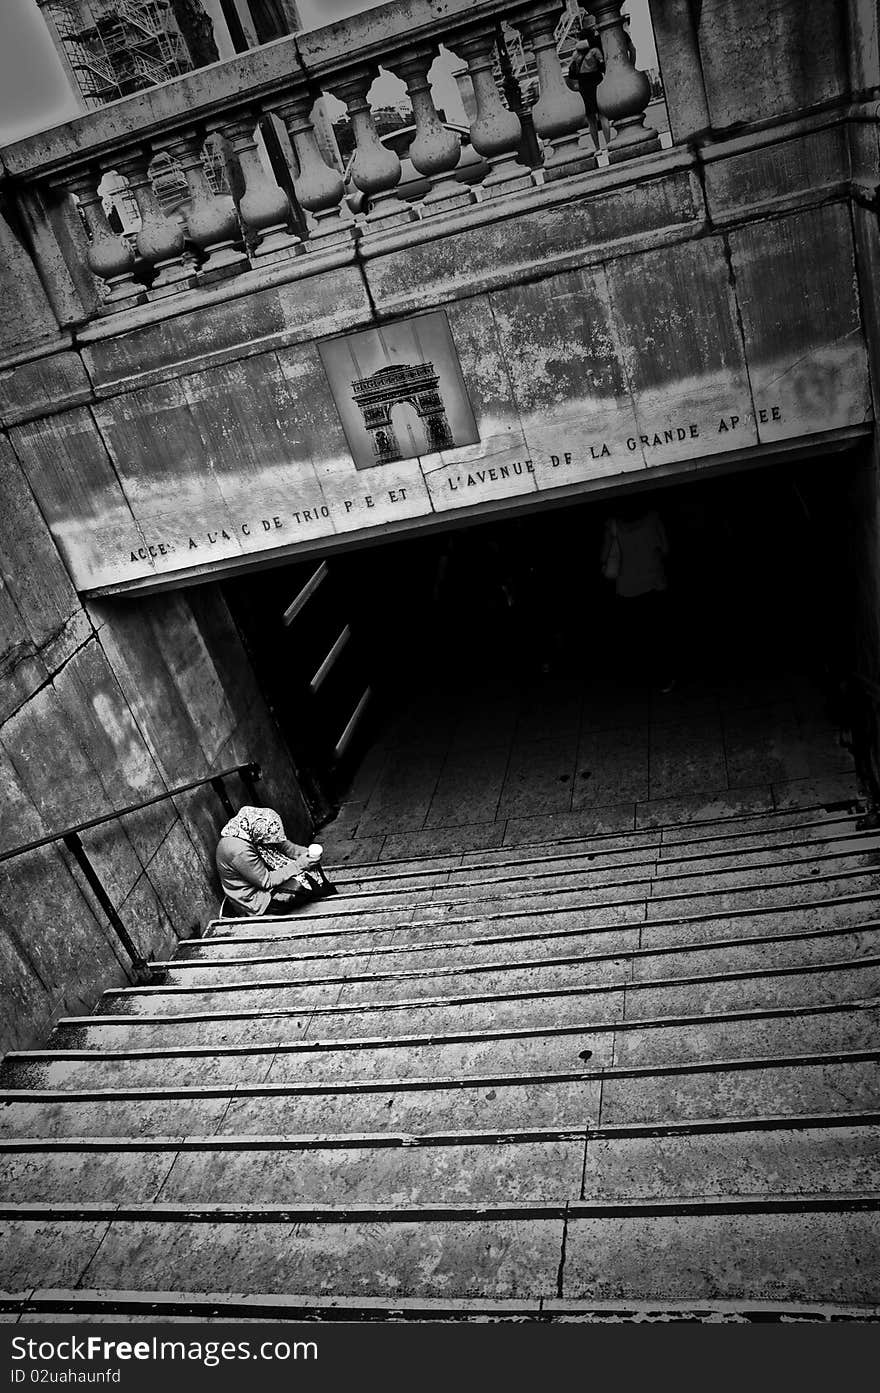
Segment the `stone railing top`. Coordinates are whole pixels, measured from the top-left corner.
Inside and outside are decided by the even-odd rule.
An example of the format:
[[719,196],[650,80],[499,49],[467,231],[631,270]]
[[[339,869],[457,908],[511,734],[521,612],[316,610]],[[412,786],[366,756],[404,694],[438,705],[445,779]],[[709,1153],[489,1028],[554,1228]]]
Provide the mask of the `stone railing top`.
[[43,178],[61,170],[87,164],[112,150],[139,143],[155,133],[210,120],[213,115],[288,95],[312,81],[316,89],[332,74],[375,66],[386,56],[422,42],[451,42],[456,35],[476,24],[524,14],[561,11],[560,0],[422,0],[393,0],[386,4],[319,29],[285,37],[143,91],[1,148],[2,172],[22,178]]

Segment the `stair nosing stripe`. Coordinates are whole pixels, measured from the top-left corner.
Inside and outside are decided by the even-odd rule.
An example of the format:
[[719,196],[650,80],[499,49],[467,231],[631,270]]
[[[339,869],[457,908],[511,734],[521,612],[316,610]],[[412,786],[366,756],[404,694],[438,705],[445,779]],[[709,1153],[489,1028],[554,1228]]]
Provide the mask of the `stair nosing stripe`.
[[440,1222],[489,1222],[500,1219],[513,1220],[687,1216],[731,1214],[880,1212],[880,1193],[847,1192],[838,1194],[764,1195],[693,1197],[665,1200],[597,1201],[577,1200],[430,1204],[417,1205],[373,1204],[337,1206],[319,1205],[241,1205],[133,1204],[103,1205],[99,1203],[60,1204],[0,1202],[0,1220],[10,1222],[49,1218],[60,1223],[91,1221],[104,1216],[112,1223],[281,1224],[308,1222],[332,1224],[378,1222],[403,1224],[433,1220]]
[[442,1316],[459,1321],[483,1315],[520,1315],[546,1320],[546,1315],[573,1313],[633,1323],[645,1313],[653,1320],[685,1318],[690,1322],[703,1316],[732,1315],[750,1320],[759,1315],[763,1324],[771,1319],[873,1322],[880,1316],[880,1304],[831,1302],[818,1298],[814,1301],[714,1300],[594,1301],[536,1296],[529,1298],[453,1297],[380,1297],[303,1293],[199,1292],[113,1289],[28,1287],[25,1292],[0,1294],[0,1311],[22,1314],[81,1312],[85,1314],[139,1314],[144,1311],[163,1313],[165,1320],[194,1315],[210,1320],[218,1310],[247,1319],[272,1315],[275,1319],[330,1322],[393,1317],[397,1321]]
[[726,1135],[744,1132],[815,1131],[880,1127],[880,1109],[848,1113],[820,1114],[782,1114],[751,1117],[709,1118],[670,1122],[593,1125],[576,1128],[539,1128],[452,1132],[273,1135],[223,1134],[145,1137],[62,1136],[53,1138],[0,1138],[0,1154],[107,1151],[129,1154],[176,1151],[354,1150],[363,1149],[430,1149],[434,1147],[516,1145],[534,1142],[628,1140],[699,1135]]
[[28,1104],[118,1100],[272,1097],[295,1095],[400,1092],[460,1091],[490,1087],[527,1087],[534,1084],[608,1082],[632,1078],[647,1078],[701,1074],[718,1074],[765,1069],[820,1067],[836,1064],[852,1065],[880,1061],[880,1047],[872,1049],[820,1053],[672,1062],[655,1068],[648,1065],[619,1065],[580,1070],[522,1072],[506,1074],[498,1072],[472,1076],[438,1077],[416,1076],[387,1079],[297,1081],[280,1084],[250,1083],[119,1089],[25,1090],[0,1090],[0,1105],[18,1103]]
[[[147,997],[160,995],[181,996],[248,991],[273,991],[299,988],[306,990],[322,986],[344,986],[374,982],[410,982],[436,978],[463,978],[492,973],[506,973],[544,968],[587,966],[598,961],[630,963],[651,956],[650,950],[633,950],[629,953],[610,954],[605,957],[578,956],[470,965],[431,972],[407,972],[306,979],[257,979],[253,981],[184,985],[177,984],[107,989],[101,999]],[[619,990],[625,986],[632,989],[734,981],[757,977],[777,977],[880,966],[880,955],[845,959],[697,974],[676,978],[626,979],[611,983],[599,983],[529,992],[524,995],[552,996],[558,994],[595,993]],[[523,995],[519,993],[496,992],[491,995],[499,1000]],[[410,1006],[437,998],[406,998]],[[381,1003],[370,1002],[370,1007],[377,1008]]]
[[28,1288],[26,1293],[0,1295],[0,1311],[22,1315],[46,1313],[138,1315],[147,1309],[153,1321],[183,1319],[193,1316],[210,1319],[222,1310],[228,1320],[263,1318],[307,1323],[385,1319],[422,1321],[428,1317],[465,1322],[474,1317],[516,1315],[545,1322],[557,1314],[574,1313],[604,1321],[634,1323],[645,1314],[652,1319],[697,1321],[704,1316],[732,1316],[752,1322],[757,1315],[762,1322],[790,1320],[873,1322],[880,1316],[880,1304],[831,1302],[818,1298],[814,1301],[715,1300],[593,1301],[535,1296],[531,1298],[452,1297],[380,1297],[303,1293],[198,1292],[80,1288]]
[[[572,929],[551,929],[526,933],[502,933],[466,939],[433,939],[428,943],[384,943],[369,949],[341,949],[334,953],[280,953],[237,958],[159,958],[148,965],[158,971],[176,971],[180,968],[213,967],[234,967],[256,963],[319,963],[324,960],[336,961],[351,957],[372,957],[409,953],[426,953],[481,946],[491,943],[545,943],[552,939],[568,939],[643,929],[650,919],[643,919],[632,924],[603,925],[598,928]],[[673,953],[696,953],[764,943],[801,943],[803,939],[831,937],[880,929],[880,918],[864,919],[853,925],[833,925],[826,929],[795,929],[795,933],[758,933],[754,936],[741,936],[730,939],[699,939],[694,943],[658,943],[648,949],[622,949],[616,953],[588,953],[590,963],[599,963],[607,958],[628,957],[652,952],[660,957]],[[210,940],[192,939],[187,942],[227,942],[222,939]]]

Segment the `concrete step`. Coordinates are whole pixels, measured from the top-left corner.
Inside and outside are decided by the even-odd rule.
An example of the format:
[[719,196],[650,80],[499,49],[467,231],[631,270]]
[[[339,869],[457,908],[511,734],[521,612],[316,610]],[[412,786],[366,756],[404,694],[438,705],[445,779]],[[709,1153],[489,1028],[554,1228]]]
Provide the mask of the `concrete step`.
[[297,939],[248,940],[241,942],[211,939],[193,941],[171,960],[151,965],[166,974],[164,982],[184,984],[210,980],[202,974],[235,974],[273,966],[282,974],[284,964],[302,980],[334,974],[348,976],[369,971],[404,970],[421,966],[452,967],[492,962],[499,958],[520,959],[558,956],[560,952],[601,953],[625,953],[639,948],[640,924],[625,928],[550,930],[543,934],[539,929],[517,935],[493,934],[446,940],[435,932],[427,940],[417,944],[397,943],[395,934],[386,934],[369,945],[367,951],[353,951],[347,947],[312,944],[312,951],[303,952]]
[[880,1170],[880,1126],[859,1127],[817,1127],[689,1133],[680,1136],[632,1135],[625,1137],[589,1137],[586,1148],[582,1198],[606,1201],[700,1197],[796,1195],[875,1191]]
[[857,1302],[874,1307],[880,1299],[880,1277],[876,1258],[880,1219],[875,1209],[849,1213],[799,1210],[754,1212],[754,1202],[744,1198],[740,1203],[752,1213],[739,1213],[718,1201],[719,1212],[693,1212],[670,1216],[629,1215],[613,1219],[581,1218],[581,1206],[570,1207],[562,1290],[568,1300],[672,1300],[702,1298],[725,1300],[779,1301],[803,1300]]
[[387,1042],[367,1038],[296,1044],[241,1047],[219,1052],[208,1046],[199,1051],[185,1047],[112,1053],[65,1052],[25,1052],[7,1055],[0,1078],[1,1088],[65,1090],[173,1087],[184,1078],[190,1086],[237,1084],[368,1081],[391,1077],[469,1077],[510,1072],[555,1072],[591,1066],[667,1064],[870,1049],[880,1037],[880,1003],[837,1006],[779,1008],[776,1012],[740,1012],[719,1017],[648,1018],[597,1025],[587,1022],[557,1030],[520,1034],[491,1031],[479,1036],[413,1036]]
[[612,1063],[613,1033],[547,1032],[521,1037],[501,1033],[458,1040],[433,1039],[419,1044],[356,1044],[352,1049],[339,1042],[259,1051],[254,1053],[154,1056],[140,1060],[100,1055],[38,1066],[28,1062],[28,1056],[9,1059],[0,1081],[5,1089],[13,1088],[66,1090],[75,1088],[172,1087],[184,1076],[189,1084],[371,1081],[392,1077],[466,1077],[524,1072],[581,1071],[585,1052],[592,1068]]
[[554,923],[570,927],[574,914],[582,926],[637,923],[645,918],[645,901],[636,899],[626,903],[581,905],[575,910],[532,901],[523,909],[508,909],[503,914],[488,915],[483,904],[465,915],[434,909],[414,924],[414,911],[388,911],[378,915],[347,916],[305,923],[293,916],[212,922],[200,943],[225,942],[270,941],[277,938],[303,945],[305,951],[323,951],[341,948],[369,949],[372,945],[399,941],[402,934],[409,932],[417,938],[436,937],[438,922],[442,922],[444,937],[470,937],[480,925],[502,922],[505,932],[511,923],[527,932],[534,931],[535,924]]
[[854,825],[860,814],[855,801],[843,807],[831,808],[821,805],[781,808],[771,812],[753,812],[733,817],[710,819],[692,819],[659,826],[662,845],[676,845],[756,834],[775,833],[782,829],[801,829],[842,823]]
[[696,847],[649,847],[598,853],[588,848],[578,851],[524,857],[520,859],[500,858],[473,865],[402,872],[382,870],[356,878],[336,875],[334,879],[345,901],[350,895],[379,894],[390,890],[411,889],[424,893],[429,889],[512,883],[532,878],[540,884],[551,884],[555,877],[582,871],[588,880],[615,872],[621,879],[636,878],[641,867],[653,867],[653,875],[707,872],[814,860],[818,857],[835,857],[880,850],[880,839],[875,831],[857,833],[850,829],[794,841],[791,834],[767,837],[757,844],[752,838],[734,846],[701,843]]
[[873,892],[804,901],[796,905],[762,910],[742,909],[732,912],[721,910],[706,915],[646,921],[641,927],[641,947],[673,947],[706,942],[715,938],[768,938],[793,933],[806,933],[819,929],[850,928],[873,923],[877,900]]
[[313,1145],[264,1147],[257,1149],[198,1149],[151,1151],[129,1147],[115,1150],[0,1151],[0,1192],[15,1196],[16,1202],[65,1205],[106,1201],[109,1195],[125,1195],[125,1203],[242,1204],[276,1203],[336,1205],[398,1202],[414,1204],[543,1201],[562,1203],[580,1197],[586,1138],[513,1141],[498,1137],[474,1144],[412,1145],[379,1136],[372,1145],[321,1148],[319,1137]]
[[696,1299],[681,1301],[594,1301],[551,1298],[511,1299],[438,1297],[390,1298],[362,1296],[230,1292],[214,1293],[94,1290],[84,1286],[74,1289],[29,1289],[17,1295],[0,1293],[0,1312],[5,1320],[52,1322],[59,1317],[93,1323],[128,1321],[132,1323],[161,1323],[168,1326],[235,1321],[391,1321],[395,1324],[449,1321],[460,1324],[515,1321],[545,1325],[641,1323],[782,1324],[807,1321],[870,1324],[880,1319],[880,1306],[824,1301],[820,1297],[812,1302]]
[[750,867],[765,864],[791,864],[859,854],[874,855],[874,865],[880,858],[880,836],[873,832],[851,833],[782,842],[768,840],[758,845],[750,838],[744,845],[731,848],[726,842],[720,846],[702,843],[685,851],[675,847],[661,848],[661,855],[657,865],[657,875],[673,875],[678,873],[719,872],[741,868],[747,872]]
[[478,974],[509,963],[525,971],[534,964],[590,961],[598,967],[604,959],[625,957],[633,963],[633,975],[691,975],[690,962],[700,963],[699,971],[747,969],[751,965],[783,966],[806,961],[834,960],[880,953],[880,922],[861,926],[857,933],[841,929],[819,930],[810,935],[792,934],[749,940],[711,939],[682,948],[664,946],[641,950],[639,927],[603,933],[576,931],[531,937],[520,936],[464,943],[454,940],[416,947],[388,945],[367,954],[309,957],[263,952],[246,961],[241,958],[191,958],[168,965],[161,987],[192,987],[269,980],[304,982],[332,978],[349,981],[360,976],[378,985],[389,978],[415,973],[427,975]]
[[592,1067],[620,1064],[676,1063],[870,1048],[877,1040],[880,1006],[859,1004],[842,1007],[782,1008],[775,1012],[740,1013],[716,1018],[649,1018],[599,1026],[589,1023],[519,1036],[496,1031],[479,1036],[407,1037],[388,1043],[366,1039],[297,1045],[234,1047],[225,1052],[169,1047],[165,1053],[148,1050],[110,1054],[30,1052],[7,1056],[1,1081],[3,1088],[46,1089],[170,1087],[183,1076],[192,1085],[314,1081],[373,1080],[385,1077],[434,1077],[486,1073],[570,1069],[586,1058]]
[[808,878],[758,886],[746,885],[719,891],[710,887],[701,892],[690,889],[688,893],[678,895],[664,884],[662,893],[657,893],[647,902],[646,914],[649,919],[683,917],[697,913],[718,913],[730,910],[754,911],[836,897],[844,894],[877,893],[880,879],[877,872],[865,873],[855,871],[838,873],[833,876]]
[[209,926],[208,937],[224,933],[236,938],[261,937],[297,932],[307,935],[344,934],[347,930],[396,929],[442,922],[445,933],[452,923],[515,917],[521,919],[553,911],[597,916],[592,922],[607,922],[611,918],[633,923],[633,917],[666,918],[680,918],[723,911],[760,910],[855,894],[880,894],[880,869],[850,868],[836,864],[832,875],[774,874],[774,879],[755,882],[734,878],[730,888],[718,888],[713,877],[697,878],[683,886],[680,881],[636,882],[610,887],[580,887],[452,903],[426,901],[414,907],[332,909],[335,899],[304,907],[297,915],[232,921],[215,921]]
[[[856,966],[867,989],[858,995],[873,995],[880,970],[880,931],[874,929],[853,935],[833,933],[778,939],[762,947],[753,942],[737,950],[730,948],[683,949],[672,952],[587,957],[572,955],[549,960],[503,961],[438,971],[390,972],[301,982],[288,964],[272,964],[278,975],[248,967],[197,969],[214,978],[209,983],[191,983],[187,972],[185,984],[137,987],[104,993],[99,1014],[134,1014],[167,1015],[223,1008],[230,1004],[238,1008],[318,1009],[338,1005],[406,1002],[523,993],[538,994],[581,989],[593,991],[664,979],[687,993],[693,984],[719,979],[722,987],[733,974],[753,975],[794,972],[807,965],[832,964],[838,968],[864,956]],[[811,1001],[813,988],[805,983]]]
[[[807,1062],[806,1055],[799,1060],[769,1066],[757,1061],[737,1067],[720,1063],[709,1066],[673,1066],[667,1071],[656,1069],[627,1076],[624,1066],[604,1077],[600,1120],[604,1126],[680,1122],[712,1118],[724,1119],[784,1115],[793,1111],[846,1113],[851,1110],[868,1111],[876,1107],[880,1084],[880,1072],[871,1058],[858,1062]],[[691,1073],[675,1071],[693,1068]]]
[[570,892],[583,894],[585,904],[599,900],[631,899],[636,892],[643,898],[661,895],[707,893],[716,889],[783,884],[813,876],[824,878],[877,868],[880,873],[880,854],[874,848],[861,852],[840,851],[816,854],[804,862],[760,858],[744,870],[734,865],[734,870],[698,869],[654,874],[653,862],[600,869],[557,870],[534,876],[508,876],[469,884],[456,881],[435,886],[421,883],[414,887],[375,889],[305,904],[296,914],[299,922],[372,915],[376,912],[437,906],[459,908],[477,899],[484,906],[506,907],[509,900],[533,901],[538,896],[556,900]]
[[48,1215],[8,1218],[0,1231],[0,1283],[9,1292],[81,1287],[87,1279],[91,1291],[214,1293],[257,1292],[320,1296],[347,1298],[352,1311],[392,1311],[406,1298],[440,1298],[447,1311],[455,1299],[478,1299],[489,1291],[496,1300],[630,1301],[816,1301],[873,1307],[880,1303],[876,1262],[880,1218],[870,1199],[857,1195],[775,1201],[757,1209],[753,1198],[683,1202],[651,1212],[642,1201],[604,1205],[579,1200],[565,1209],[542,1205],[473,1210],[367,1210],[345,1217],[310,1218],[288,1211],[226,1211],[221,1219],[208,1211],[128,1210],[124,1214],[64,1219]]
[[611,891],[650,881],[650,894],[724,889],[743,883],[758,885],[873,868],[880,866],[880,853],[873,844],[845,842],[826,847],[823,843],[812,849],[812,854],[784,857],[779,852],[757,853],[751,857],[724,857],[660,863],[652,860],[599,868],[586,861],[471,880],[451,875],[441,883],[418,881],[411,886],[395,881],[390,888],[360,888],[357,893],[345,893],[333,899],[332,912],[340,916],[359,909],[371,914],[375,909],[438,903],[457,907],[474,901],[499,900],[517,896],[553,895],[576,889]]
[[346,1135],[370,1132],[456,1132],[550,1128],[577,1132],[598,1121],[600,1078],[582,1077],[578,1070],[574,1077],[539,1073],[517,1079],[505,1074],[479,1080],[381,1081],[374,1085],[303,1084],[294,1090],[282,1086],[232,1092],[214,1089],[150,1098],[148,1092],[100,1096],[52,1095],[3,1095],[4,1106],[0,1107],[0,1137],[72,1136],[133,1137],[236,1135]]
[[111,1195],[124,1195],[126,1204],[307,1204],[338,1207],[376,1203],[414,1205],[590,1200],[597,1201],[742,1196],[816,1196],[826,1194],[870,1193],[880,1172],[880,1125],[876,1122],[855,1126],[771,1126],[674,1134],[587,1135],[526,1140],[486,1136],[478,1141],[437,1140],[416,1146],[410,1139],[375,1136],[351,1145],[329,1146],[320,1138],[290,1144],[268,1138],[255,1145],[231,1137],[224,1148],[170,1141],[159,1149],[137,1144],[41,1144],[41,1150],[23,1143],[0,1147],[0,1189],[21,1204],[64,1206],[101,1203]]
[[251,1135],[262,1136],[342,1136],[384,1132],[422,1134],[497,1131],[505,1133],[546,1129],[579,1132],[601,1126],[836,1113],[841,1116],[880,1108],[880,1051],[875,1049],[859,1054],[833,1054],[645,1068],[631,1066],[566,1074],[499,1075],[480,1079],[377,1080],[373,1083],[240,1086],[236,1091],[215,1087],[106,1093],[3,1093],[0,1098],[0,1135],[7,1138],[80,1136],[141,1138]]
[[449,837],[438,831],[435,848],[407,854],[385,853],[378,859],[357,859],[358,839],[347,839],[334,844],[331,827],[324,834],[328,865],[333,865],[334,847],[345,858],[340,863],[346,876],[385,870],[415,871],[433,864],[440,869],[479,863],[489,858],[517,860],[521,857],[560,853],[567,849],[592,849],[598,852],[659,845],[684,846],[696,843],[769,836],[798,829],[798,835],[809,836],[814,828],[821,830],[838,827],[854,828],[858,815],[852,806],[831,812],[822,804],[741,815],[676,822],[635,830],[596,833],[590,830],[591,814],[585,812],[582,832],[574,830],[548,838],[546,828],[536,828],[533,836],[506,840],[501,844],[489,848],[468,846],[460,832],[454,837],[455,847],[448,846]]
[[[361,878],[380,882],[384,877],[413,876],[505,866],[516,868],[523,863],[586,855],[594,856],[600,862],[625,860],[643,851],[649,855],[671,856],[709,854],[716,850],[733,850],[745,844],[754,848],[784,842],[819,840],[855,834],[856,813],[825,814],[820,808],[700,824],[686,824],[671,828],[533,841],[520,844],[383,858],[378,861],[359,862],[351,853],[356,850],[356,841],[346,845],[347,857],[335,867],[333,879],[341,885]],[[328,865],[334,865],[333,848],[330,844],[327,857]]]
[[[569,839],[545,841],[531,845],[457,849],[453,852],[428,853],[384,858],[379,861],[362,862],[347,860],[334,867],[332,847],[327,847],[324,854],[327,865],[334,868],[333,881],[388,875],[443,872],[473,865],[492,864],[516,866],[523,860],[588,851],[601,855],[625,854],[643,848],[658,848],[662,841],[662,833],[658,830],[608,834],[597,837],[586,835]],[[828,827],[853,827],[855,817],[848,816],[846,821],[827,823]]]
[[[775,844],[780,841],[805,842],[814,839],[822,840],[855,834],[858,815],[853,813],[822,814],[813,808],[798,815],[795,811],[704,824],[694,823],[669,828],[577,840],[551,841],[516,847],[503,846],[484,852],[463,853],[461,866],[478,865],[489,860],[498,863],[509,857],[513,862],[523,857],[566,855],[579,851],[591,851],[601,856],[605,850],[614,852],[659,845],[661,857],[684,855],[708,855],[716,851],[734,851],[744,846],[758,847]],[[373,866],[364,868],[365,873],[375,870],[379,872],[393,864],[383,860]],[[351,869],[347,865],[344,873],[349,874]]]
[[528,914],[511,914],[491,918],[444,919],[442,923],[410,925],[355,934],[302,935],[288,920],[274,932],[192,940],[179,946],[173,961],[175,965],[192,959],[247,958],[257,955],[324,956],[364,952],[375,953],[377,964],[388,949],[403,950],[447,944],[476,945],[500,941],[551,942],[557,937],[584,932],[607,945],[607,951],[628,951],[632,943],[632,929],[637,927],[643,946],[659,947],[707,942],[714,938],[760,938],[824,928],[847,927],[870,921],[879,899],[873,891],[859,895],[824,899],[763,911],[719,912],[645,922],[645,906],[636,904],[602,910],[572,911],[538,910]]
[[820,964],[811,969],[771,970],[764,974],[708,978],[701,982],[634,982],[626,988],[625,1013],[638,1017],[693,1015],[702,1010],[711,1014],[749,1009],[827,1004],[872,999],[880,993],[880,971],[873,965],[824,965]]
[[875,872],[876,884],[880,885],[880,853],[873,849],[865,852],[817,855],[804,861],[757,863],[731,869],[716,868],[679,873],[678,866],[671,874],[667,867],[652,881],[652,898],[713,892],[732,889],[781,885],[791,882],[800,883],[812,877],[823,880],[860,872]]
[[[682,982],[644,982],[588,988],[567,987],[557,992],[513,992],[505,996],[491,991],[482,998],[464,995],[364,1003],[344,1002],[310,1010],[283,1006],[276,987],[260,1008],[214,1000],[212,1010],[181,1009],[177,1015],[142,1014],[139,1027],[136,1016],[74,1018],[64,1022],[53,1040],[75,1045],[88,1038],[92,1046],[234,1045],[268,1039],[281,1042],[315,1039],[371,1037],[397,1038],[403,1035],[535,1028],[550,1029],[590,1021],[596,1024],[623,1019],[625,1004],[628,1017],[677,1016],[862,1000],[874,994],[877,970],[873,965],[839,967]],[[200,1006],[198,995],[184,994],[177,1005]]]
[[[869,1050],[875,1047],[880,1036],[880,1003],[865,1003],[804,1009],[798,1006],[763,1012],[759,1011],[719,1014],[712,1018],[689,1017],[643,1018],[613,1026],[613,1062],[615,1066],[659,1067],[673,1064],[706,1063],[728,1059],[741,1059]],[[600,1032],[585,1031],[583,1037],[590,1044],[603,1038]]]

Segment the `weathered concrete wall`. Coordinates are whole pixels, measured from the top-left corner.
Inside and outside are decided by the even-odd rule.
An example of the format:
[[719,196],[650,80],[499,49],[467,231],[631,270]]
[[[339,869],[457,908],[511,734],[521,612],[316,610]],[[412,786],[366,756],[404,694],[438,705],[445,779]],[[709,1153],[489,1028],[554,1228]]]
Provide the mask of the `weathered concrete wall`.
[[[843,124],[821,123],[790,129],[781,144],[760,136],[714,148],[697,169],[695,156],[670,151],[640,166],[638,177],[615,170],[534,193],[500,217],[480,208],[443,236],[423,226],[339,255],[325,268],[302,257],[285,280],[233,282],[206,302],[195,293],[151,323],[137,310],[118,324],[89,326],[76,348],[8,373],[0,391],[11,442],[79,590],[183,578],[258,556],[410,527],[473,509],[531,503],[536,495],[630,481],[654,471],[865,424],[872,414],[848,203],[849,151]],[[335,384],[322,356],[325,339],[342,334],[358,355],[358,332],[381,326],[383,344],[410,333],[406,317],[443,310],[476,426],[476,442],[358,469],[333,392],[351,388],[354,367]]]
[[[0,780],[3,807],[0,852],[150,796],[229,764],[256,758],[266,769],[265,797],[283,811],[295,836],[310,830],[287,756],[254,682],[226,607],[215,588],[153,599],[82,607],[5,437],[0,436],[0,489],[4,502],[3,550],[0,567]],[[89,1010],[101,990],[124,979],[124,955],[76,865],[63,849],[50,847],[0,865],[0,1049],[38,1043],[58,1015]],[[83,842],[125,924],[146,956],[161,957],[215,912],[220,900],[211,858],[224,811],[210,788],[84,833]],[[230,781],[231,797],[244,802],[244,789]]]
[[845,33],[845,6],[837,0],[735,0],[702,0],[699,9],[700,48],[712,127],[720,130],[743,123],[801,111],[848,92]]

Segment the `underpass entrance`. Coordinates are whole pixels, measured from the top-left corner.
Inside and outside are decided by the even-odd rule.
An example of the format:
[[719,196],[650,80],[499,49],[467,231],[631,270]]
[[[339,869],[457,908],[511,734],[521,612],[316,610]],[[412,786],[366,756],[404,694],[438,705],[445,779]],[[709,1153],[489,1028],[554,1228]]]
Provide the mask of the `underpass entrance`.
[[[848,457],[836,457],[586,501],[268,571],[227,584],[226,593],[299,772],[318,825],[342,808],[342,824],[365,836],[409,836],[454,825],[490,829],[514,818],[622,817],[673,800],[709,800],[731,808],[804,797],[821,785],[830,797],[850,798],[854,787],[844,698],[849,668],[846,538]],[[665,590],[646,597],[622,593],[619,579],[606,577],[609,538],[644,528],[663,537]]]

